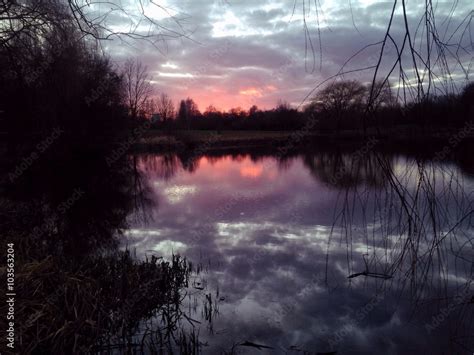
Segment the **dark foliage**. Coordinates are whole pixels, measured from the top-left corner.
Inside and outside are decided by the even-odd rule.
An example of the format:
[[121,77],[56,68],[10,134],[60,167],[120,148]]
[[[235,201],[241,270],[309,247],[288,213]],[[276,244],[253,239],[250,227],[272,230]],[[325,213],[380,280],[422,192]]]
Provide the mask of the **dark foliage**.
[[[0,130],[6,132],[10,152],[23,145],[47,136],[54,129],[59,129],[63,133],[60,140],[68,145],[94,146],[112,138],[115,133],[125,129],[127,124],[126,113],[123,103],[122,78],[115,72],[110,63],[92,44],[84,38],[82,32],[75,27],[74,19],[67,7],[52,1],[47,10],[38,14],[39,18],[37,23],[21,30],[12,29],[9,40],[0,43]],[[21,5],[12,3],[12,7]]]
[[279,103],[276,108],[269,110],[260,110],[254,105],[247,111],[240,108],[234,108],[226,112],[220,111],[210,105],[202,114],[192,99],[182,100],[175,120],[164,120],[154,124],[154,128],[173,130],[252,130],[275,131],[289,131],[302,129],[307,126],[318,132],[327,133],[339,133],[344,130],[359,131],[366,129],[390,130],[402,126],[409,126],[434,129],[451,128],[460,127],[473,119],[474,86],[471,82],[458,94],[425,96],[421,101],[408,103],[403,105],[397,101],[388,84],[376,82],[372,91],[371,84],[367,87],[356,81],[341,81],[329,85],[318,93],[302,110],[298,110],[285,103]]

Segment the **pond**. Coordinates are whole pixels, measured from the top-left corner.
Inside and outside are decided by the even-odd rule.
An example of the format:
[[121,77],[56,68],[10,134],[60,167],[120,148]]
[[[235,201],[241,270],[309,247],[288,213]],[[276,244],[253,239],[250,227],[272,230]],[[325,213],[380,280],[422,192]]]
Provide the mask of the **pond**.
[[135,251],[139,259],[154,255],[166,258],[179,254],[198,267],[200,272],[194,276],[187,290],[190,316],[204,353],[336,353],[341,354],[468,353],[473,347],[473,289],[471,285],[474,259],[472,212],[474,179],[463,165],[400,155],[353,151],[337,152],[327,150],[283,155],[257,152],[226,152],[185,157],[174,154],[142,154],[136,158],[150,190],[150,202],[145,219],[129,215],[130,224],[121,245]]

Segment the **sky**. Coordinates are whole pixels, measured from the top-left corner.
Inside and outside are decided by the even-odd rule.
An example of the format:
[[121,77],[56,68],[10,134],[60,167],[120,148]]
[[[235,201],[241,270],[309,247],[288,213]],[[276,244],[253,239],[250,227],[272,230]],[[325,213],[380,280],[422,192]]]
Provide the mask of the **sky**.
[[[155,5],[143,0],[144,7],[140,9],[138,0],[121,0],[126,13],[111,11],[107,19],[109,26],[115,30],[127,32],[132,28],[141,33],[161,34],[154,46],[145,41],[114,38],[103,46],[118,65],[129,57],[136,58],[147,66],[155,94],[166,93],[176,102],[187,97],[193,98],[202,112],[209,104],[225,111],[235,106],[247,109],[253,105],[263,108],[273,108],[280,99],[297,108],[323,81],[338,73],[347,60],[365,46],[383,40],[394,1],[354,0],[258,0],[159,0]],[[447,1],[436,4],[435,13],[441,39],[448,43],[462,43],[463,47],[452,47],[460,56],[460,62],[448,58],[454,80],[461,85],[469,74],[473,59],[472,54],[473,45],[469,27],[464,27],[472,13],[472,5],[469,0]],[[408,19],[422,57],[424,50],[424,27],[416,28],[421,18],[424,2],[407,0]],[[370,46],[356,56],[344,67],[345,72],[371,66],[378,62],[379,46]],[[405,30],[400,3],[393,21],[391,33],[394,40],[401,47]],[[379,75],[386,75],[393,65],[396,52],[394,45],[387,44]],[[367,84],[372,78],[373,70],[365,70],[343,75],[347,79],[356,79]],[[397,88],[398,72],[392,73],[391,85]],[[404,65],[409,69],[411,57],[403,55]],[[153,25],[141,16],[142,12],[156,21]]]

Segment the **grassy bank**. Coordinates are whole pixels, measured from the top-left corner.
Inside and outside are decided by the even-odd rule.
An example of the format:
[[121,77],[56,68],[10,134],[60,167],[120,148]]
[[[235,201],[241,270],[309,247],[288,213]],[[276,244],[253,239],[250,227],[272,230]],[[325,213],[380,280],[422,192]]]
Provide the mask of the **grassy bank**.
[[289,131],[240,131],[234,130],[226,131],[191,130],[166,132],[159,130],[150,130],[140,137],[133,148],[138,151],[148,151],[175,150],[202,147],[208,150],[215,150],[258,147],[268,148],[281,146],[291,143],[292,145],[308,143],[325,143],[330,142],[339,144],[363,142],[370,136],[375,136],[382,142],[389,144],[417,144],[421,142],[438,143],[447,143],[454,138],[458,140],[469,138],[474,138],[474,127],[468,126],[461,128],[444,129],[434,128],[425,128],[409,126],[401,126],[379,132],[372,128],[365,133],[359,130],[344,130],[339,132]]
[[179,149],[205,145],[214,148],[220,148],[224,149],[228,148],[249,147],[283,143],[288,140],[293,132],[277,131],[221,131],[195,130],[166,132],[158,130],[151,130],[142,136],[135,145],[135,149],[142,150]]

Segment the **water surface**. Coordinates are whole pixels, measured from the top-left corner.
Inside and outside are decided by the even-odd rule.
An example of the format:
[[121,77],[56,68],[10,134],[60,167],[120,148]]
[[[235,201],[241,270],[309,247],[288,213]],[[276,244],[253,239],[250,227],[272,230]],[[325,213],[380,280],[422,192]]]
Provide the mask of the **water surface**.
[[[428,353],[471,353],[473,345],[473,294],[471,285],[473,266],[473,230],[471,222],[473,179],[454,164],[416,160],[408,157],[371,154],[354,160],[354,153],[316,152],[283,157],[258,154],[217,154],[192,158],[173,155],[143,155],[137,160],[151,188],[153,204],[146,222],[131,218],[132,226],[126,233],[124,244],[136,250],[139,257],[156,255],[168,258],[173,254],[180,254],[204,270],[193,279],[188,291],[194,317],[204,353],[234,352],[239,353],[311,353],[335,351],[342,354],[371,353],[403,354],[424,351]],[[241,346],[247,342],[268,346],[272,349]],[[205,302],[195,302],[200,296]]]

